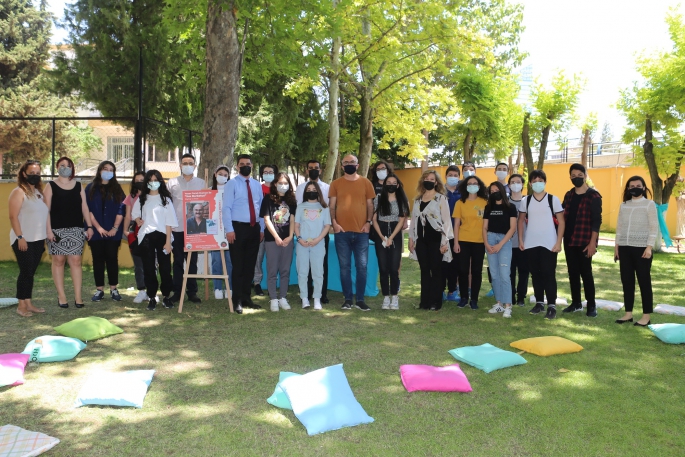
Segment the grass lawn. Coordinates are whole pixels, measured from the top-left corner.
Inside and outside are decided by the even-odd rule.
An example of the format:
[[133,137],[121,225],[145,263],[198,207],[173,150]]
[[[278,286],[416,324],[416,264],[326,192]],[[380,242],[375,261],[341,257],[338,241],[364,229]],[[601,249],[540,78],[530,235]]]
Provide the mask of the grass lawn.
[[[551,321],[527,314],[530,307],[515,308],[512,320],[486,313],[493,300],[480,296],[481,310],[459,309],[451,302],[438,313],[417,310],[419,291],[418,264],[404,258],[400,311],[380,311],[380,297],[369,299],[372,312],[340,311],[341,294],[330,293],[331,303],[322,312],[304,311],[295,306],[291,312],[247,311],[242,316],[229,314],[223,302],[187,303],[183,314],[161,308],[152,313],[131,302],[134,292],[124,290],[134,284],[132,270],[122,271],[121,290],[126,299],[118,304],[108,300],[79,309],[58,309],[48,264],[39,266],[33,302],[48,309],[47,314],[21,319],[12,308],[0,310],[0,352],[21,352],[30,339],[54,332],[52,328],[71,319],[91,315],[103,316],[124,329],[126,333],[90,343],[74,361],[26,367],[26,385],[0,389],[0,424],[7,423],[53,435],[63,440],[49,455],[189,455],[417,455],[522,456],[677,455],[684,451],[685,347],[660,343],[649,330],[612,323],[621,313],[601,311],[595,320],[578,313]],[[525,354],[528,364],[487,374],[462,363],[474,390],[470,394],[406,392],[399,379],[399,365],[411,363],[445,365],[456,362],[446,351],[456,347],[489,343],[506,349],[514,339],[558,334],[586,347],[581,353],[544,358]],[[282,371],[306,372],[342,362],[355,396],[376,422],[310,437],[291,411],[279,410],[266,403]],[[96,407],[73,408],[74,401],[89,372],[99,370],[157,369],[143,409]],[[652,270],[656,302],[684,306],[685,256],[657,253]],[[611,248],[601,246],[594,264],[599,298],[622,300],[621,284]],[[0,296],[13,296],[17,267],[11,263],[0,263]],[[562,253],[557,273],[561,296],[570,298]],[[685,318],[654,314],[653,323],[685,322]],[[289,297],[292,304],[298,304],[296,287],[291,287]],[[87,286],[93,283],[90,270],[85,274]],[[266,298],[257,301],[267,308]]]

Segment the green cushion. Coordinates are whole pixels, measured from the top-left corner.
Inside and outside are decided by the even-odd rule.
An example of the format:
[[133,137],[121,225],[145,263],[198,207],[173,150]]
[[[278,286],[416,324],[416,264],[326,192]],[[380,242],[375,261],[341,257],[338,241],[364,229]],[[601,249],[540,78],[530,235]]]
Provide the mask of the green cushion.
[[78,318],[54,328],[55,331],[65,336],[75,338],[85,342],[94,340],[117,334],[123,333],[122,329],[112,324],[106,319],[94,316],[84,318]]
[[685,343],[685,324],[666,323],[664,324],[652,324],[647,327],[663,342],[671,344],[681,344]]
[[518,354],[500,349],[487,343],[480,346],[475,346],[458,348],[448,351],[455,358],[460,361],[475,367],[487,373],[504,368],[527,363],[525,359]]
[[280,386],[281,382],[290,377],[297,376],[302,376],[296,373],[290,372],[280,372],[279,377],[279,382],[276,387],[272,395],[267,400],[268,403],[272,405],[280,408],[292,410],[291,404],[287,396]]

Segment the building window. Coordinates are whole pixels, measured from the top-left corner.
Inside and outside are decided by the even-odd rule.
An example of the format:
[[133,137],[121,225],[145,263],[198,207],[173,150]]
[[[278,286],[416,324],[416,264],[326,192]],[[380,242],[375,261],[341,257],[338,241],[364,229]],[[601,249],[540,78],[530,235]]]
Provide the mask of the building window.
[[132,160],[134,157],[134,136],[127,136],[125,137],[107,137],[107,159],[115,163],[128,159]]

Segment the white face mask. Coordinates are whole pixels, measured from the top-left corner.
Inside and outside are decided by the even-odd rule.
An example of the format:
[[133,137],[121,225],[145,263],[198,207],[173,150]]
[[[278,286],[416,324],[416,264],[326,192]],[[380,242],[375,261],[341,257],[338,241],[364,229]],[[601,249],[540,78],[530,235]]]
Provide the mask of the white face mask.
[[475,171],[468,170],[463,172],[463,175],[465,179],[475,175],[476,174]]
[[290,186],[287,184],[277,184],[277,191],[284,194],[289,190]]
[[190,176],[188,175],[193,175],[195,167],[191,165],[183,165],[181,169],[183,175]]
[[385,180],[387,176],[387,170],[377,170],[376,175],[379,180]]
[[536,182],[534,183],[532,183],[532,188],[535,193],[542,193],[545,189],[546,182]]
[[500,181],[504,180],[507,176],[507,171],[504,171],[500,170],[495,172],[496,176]]
[[271,183],[274,179],[275,175],[272,173],[266,173],[261,177],[263,177],[263,181],[266,183]]
[[217,175],[216,178],[218,184],[220,185],[224,185],[228,181],[228,177],[220,175]]
[[523,184],[519,183],[514,183],[509,186],[512,192],[521,192],[523,187]]

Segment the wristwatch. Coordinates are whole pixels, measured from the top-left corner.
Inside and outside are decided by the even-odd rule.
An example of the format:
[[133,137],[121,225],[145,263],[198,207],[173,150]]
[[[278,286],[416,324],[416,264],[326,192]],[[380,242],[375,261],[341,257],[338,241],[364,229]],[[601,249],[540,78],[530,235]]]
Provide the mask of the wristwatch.
[[20,240],[24,238],[23,235],[18,235],[16,238]]
[[370,220],[365,221],[370,224],[373,222]]

